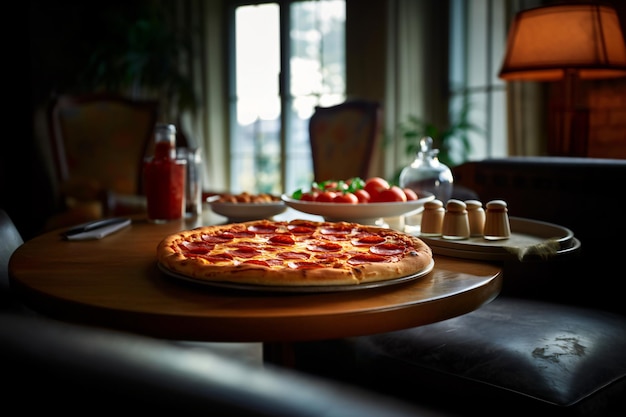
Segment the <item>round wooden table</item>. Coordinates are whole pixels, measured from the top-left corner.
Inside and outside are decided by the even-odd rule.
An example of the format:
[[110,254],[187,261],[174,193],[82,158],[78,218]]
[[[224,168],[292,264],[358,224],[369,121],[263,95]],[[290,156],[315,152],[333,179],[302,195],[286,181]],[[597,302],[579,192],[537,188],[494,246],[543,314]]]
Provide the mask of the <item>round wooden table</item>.
[[132,225],[100,240],[80,241],[65,241],[57,231],[41,235],[23,244],[10,259],[9,268],[12,287],[25,304],[42,313],[62,320],[106,327],[167,339],[203,341],[283,343],[349,337],[396,330],[427,324],[467,313],[490,301],[498,295],[501,287],[501,269],[498,264],[436,256],[434,269],[428,275],[405,283],[378,288],[324,293],[277,293],[223,289],[182,281],[161,272],[156,264],[156,246],[164,237],[177,231],[198,226],[198,222],[181,220],[159,225],[149,223],[142,219],[134,219]]

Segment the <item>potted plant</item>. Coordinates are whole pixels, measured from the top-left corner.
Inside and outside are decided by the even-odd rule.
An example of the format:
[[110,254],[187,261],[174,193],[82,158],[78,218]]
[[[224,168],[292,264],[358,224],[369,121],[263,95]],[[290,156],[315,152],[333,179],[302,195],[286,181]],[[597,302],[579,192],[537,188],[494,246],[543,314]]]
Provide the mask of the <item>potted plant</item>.
[[114,7],[102,16],[107,33],[102,34],[92,48],[87,63],[80,77],[84,89],[112,91],[127,94],[132,97],[156,99],[160,102],[163,119],[175,121],[180,120],[180,114],[186,110],[196,110],[196,98],[191,81],[179,67],[183,56],[191,53],[191,31],[188,29],[177,31],[168,23],[166,4],[161,2],[148,1],[136,3],[133,8],[129,7],[118,13]]
[[433,149],[438,149],[438,159],[444,164],[450,167],[458,165],[466,161],[471,150],[471,143],[469,139],[469,132],[472,131],[480,133],[484,133],[484,129],[469,120],[470,104],[468,100],[464,99],[459,111],[452,115],[451,123],[447,126],[439,126],[413,115],[409,116],[407,121],[400,123],[399,128],[401,135],[405,142],[405,151],[407,155],[414,157],[420,149],[420,140],[424,137],[431,137],[433,140]]

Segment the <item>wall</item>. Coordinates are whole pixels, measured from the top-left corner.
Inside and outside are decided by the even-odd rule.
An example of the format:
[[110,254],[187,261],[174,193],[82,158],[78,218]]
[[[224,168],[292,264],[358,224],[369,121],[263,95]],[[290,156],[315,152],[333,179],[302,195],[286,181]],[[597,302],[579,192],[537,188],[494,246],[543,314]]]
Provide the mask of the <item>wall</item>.
[[588,151],[586,156],[602,158],[613,158],[626,159],[626,78],[616,81],[598,81],[593,83],[593,87],[587,93],[587,104],[589,111]]
[[574,90],[576,114],[569,140],[564,138],[564,145],[558,144],[559,133],[564,97],[564,84],[559,82],[549,83],[549,118],[548,155],[622,159],[626,159],[626,77],[611,79],[582,81],[576,84]]

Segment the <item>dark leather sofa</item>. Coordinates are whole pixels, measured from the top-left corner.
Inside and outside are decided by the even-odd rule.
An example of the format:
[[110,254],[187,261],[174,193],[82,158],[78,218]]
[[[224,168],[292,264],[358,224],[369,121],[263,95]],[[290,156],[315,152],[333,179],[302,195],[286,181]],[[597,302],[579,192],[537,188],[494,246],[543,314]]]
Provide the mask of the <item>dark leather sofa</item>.
[[478,198],[485,203],[496,198],[508,202],[509,215],[553,223],[570,228],[581,242],[581,249],[577,254],[533,262],[505,261],[503,291],[494,301],[469,314],[422,327],[369,336],[300,345],[297,354],[299,366],[309,372],[335,378],[422,404],[428,404],[465,415],[499,416],[503,415],[598,416],[626,416],[626,304],[623,290],[624,272],[624,237],[626,233],[626,215],[619,202],[626,178],[626,161],[582,158],[539,157],[493,159],[467,163],[454,169],[455,184],[464,193]]

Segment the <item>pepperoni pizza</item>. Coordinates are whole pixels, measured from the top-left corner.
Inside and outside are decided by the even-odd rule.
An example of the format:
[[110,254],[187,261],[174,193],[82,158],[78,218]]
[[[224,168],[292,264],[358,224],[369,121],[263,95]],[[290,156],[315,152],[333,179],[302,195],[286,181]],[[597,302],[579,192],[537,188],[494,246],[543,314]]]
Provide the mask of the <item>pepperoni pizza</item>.
[[396,279],[419,273],[432,266],[433,261],[431,249],[419,238],[390,229],[347,222],[317,222],[306,220],[279,221],[259,220],[249,222],[201,227],[176,233],[165,238],[157,247],[157,260],[166,270],[198,280],[271,286],[342,286]]

